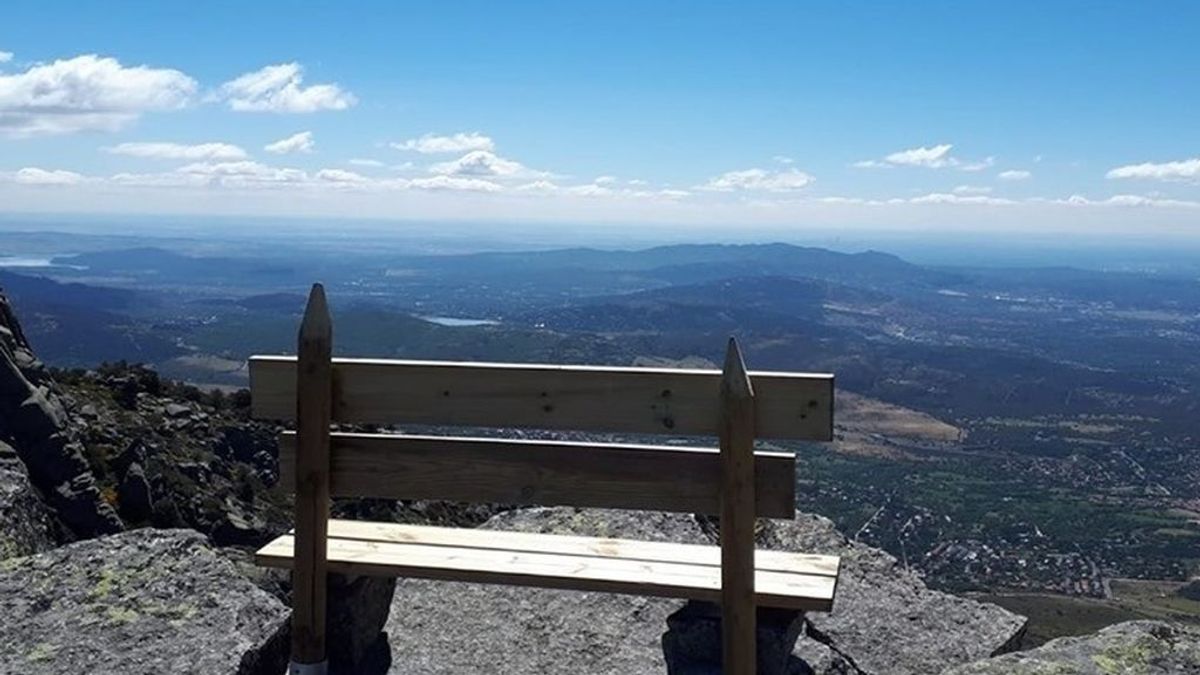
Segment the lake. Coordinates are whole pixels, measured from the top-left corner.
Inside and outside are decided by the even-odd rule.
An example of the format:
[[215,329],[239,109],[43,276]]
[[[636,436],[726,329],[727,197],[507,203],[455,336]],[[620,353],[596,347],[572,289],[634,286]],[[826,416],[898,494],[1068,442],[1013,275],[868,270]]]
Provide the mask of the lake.
[[419,316],[423,320],[444,326],[457,327],[481,326],[485,325],[499,325],[498,321],[487,319],[478,319],[435,316]]

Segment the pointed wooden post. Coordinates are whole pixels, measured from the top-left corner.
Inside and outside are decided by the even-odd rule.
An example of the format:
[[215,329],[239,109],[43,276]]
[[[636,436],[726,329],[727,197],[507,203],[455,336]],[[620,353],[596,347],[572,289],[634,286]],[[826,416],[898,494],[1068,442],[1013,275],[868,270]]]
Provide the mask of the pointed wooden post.
[[719,429],[721,461],[721,510],[720,531],[722,586],[721,600],[723,673],[727,675],[754,675],[756,671],[756,617],[754,573],[755,529],[754,439],[755,435],[754,393],[737,341],[731,337],[728,346],[720,388],[721,423]]
[[297,456],[295,498],[295,543],[293,573],[292,651],[289,671],[290,675],[323,675],[327,672],[326,627],[327,578],[326,573],[327,536],[330,498],[329,475],[329,443],[332,408],[332,325],[323,288],[320,284],[313,284],[299,333],[297,380]]

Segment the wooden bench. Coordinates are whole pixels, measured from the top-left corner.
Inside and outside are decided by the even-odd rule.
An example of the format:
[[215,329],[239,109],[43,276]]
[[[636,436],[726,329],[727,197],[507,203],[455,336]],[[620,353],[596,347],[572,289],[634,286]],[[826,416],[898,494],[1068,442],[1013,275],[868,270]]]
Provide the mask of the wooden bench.
[[[252,408],[256,418],[296,421],[296,431],[282,434],[280,448],[281,485],[295,485],[295,529],[257,551],[260,565],[293,569],[292,673],[325,672],[326,573],[424,578],[697,599],[721,604],[724,673],[754,674],[756,606],[823,612],[831,610],[839,568],[838,557],[754,550],[755,517],[794,518],[794,455],[754,450],[754,438],[831,440],[833,379],[830,375],[746,371],[736,342],[731,339],[723,371],[345,359],[331,357],[332,328],[322,287],[315,285],[300,329],[298,357],[256,356],[250,360]],[[336,520],[329,519],[330,496],[625,508],[720,515],[720,547]],[[691,447],[386,434],[330,433],[334,422],[550,429],[613,433],[718,437],[720,447]]]

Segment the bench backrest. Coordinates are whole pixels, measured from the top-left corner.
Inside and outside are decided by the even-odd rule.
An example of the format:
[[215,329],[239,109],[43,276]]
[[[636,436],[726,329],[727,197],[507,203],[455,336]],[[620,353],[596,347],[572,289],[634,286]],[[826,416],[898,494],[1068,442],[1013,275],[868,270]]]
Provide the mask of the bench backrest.
[[[444,425],[659,435],[716,436],[721,416],[721,371],[711,370],[438,362],[332,358],[331,420],[344,423]],[[719,448],[495,439],[448,436],[408,436],[334,433],[330,439],[330,489],[333,496],[604,507],[716,514],[719,509],[720,463]],[[826,441],[832,432],[832,375],[749,372],[755,399],[756,437]],[[250,361],[253,415],[266,419],[295,420],[297,405],[297,357],[254,356]],[[791,517],[795,501],[794,458],[792,453],[757,451],[754,457],[756,514],[765,517]],[[280,438],[281,485],[293,485],[296,460],[295,433],[288,432]]]
[[[293,663],[311,664],[324,660],[326,540],[331,495],[607,507],[710,513],[721,515],[723,644],[726,673],[754,673],[754,516],[792,517],[794,506],[794,455],[754,450],[755,437],[831,441],[834,379],[831,375],[747,372],[736,342],[731,339],[722,371],[344,359],[332,359],[332,325],[322,287],[314,285],[299,333],[297,357],[253,357],[250,361],[252,405],[255,417],[296,421],[296,432],[281,436],[281,484],[295,488]],[[570,430],[584,432],[719,437],[719,447],[690,447],[435,436],[330,433],[333,423],[405,424]]]

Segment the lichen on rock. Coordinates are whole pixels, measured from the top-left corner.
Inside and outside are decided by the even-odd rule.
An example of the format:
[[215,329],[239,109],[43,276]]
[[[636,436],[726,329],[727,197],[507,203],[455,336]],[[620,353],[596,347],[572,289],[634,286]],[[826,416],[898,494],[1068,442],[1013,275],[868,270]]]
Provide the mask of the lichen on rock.
[[79,542],[31,556],[6,560],[0,566],[0,628],[0,672],[18,672],[28,675],[67,673],[153,674],[178,672],[249,675],[282,672],[286,662],[289,608],[238,574],[232,564],[212,550],[203,535],[189,530],[160,530],[142,529]]
[[996,657],[948,670],[945,675],[1156,675],[1200,673],[1200,628],[1157,621],[1131,621],[1110,626],[1090,635],[1058,638],[1032,650]]

